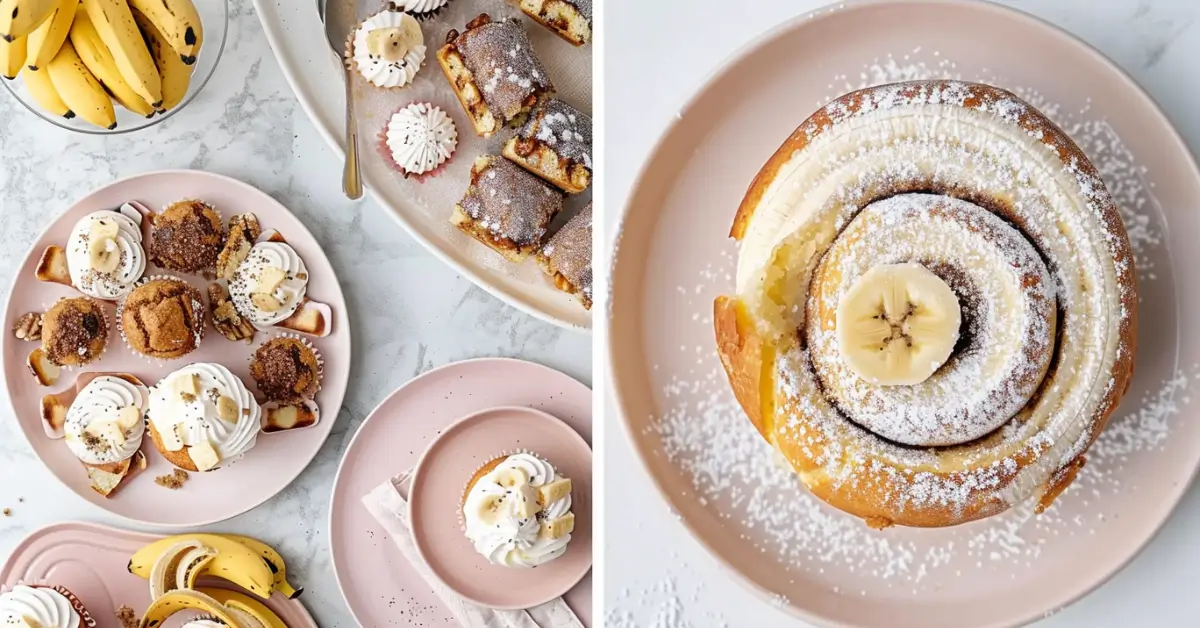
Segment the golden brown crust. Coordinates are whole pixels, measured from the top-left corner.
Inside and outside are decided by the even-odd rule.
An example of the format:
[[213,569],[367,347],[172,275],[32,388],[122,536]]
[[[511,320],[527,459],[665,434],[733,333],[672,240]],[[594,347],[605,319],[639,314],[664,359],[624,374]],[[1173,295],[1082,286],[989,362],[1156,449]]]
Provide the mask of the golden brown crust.
[[506,460],[509,456],[501,456],[490,461],[479,468],[465,486],[461,500],[461,505],[465,506],[469,494],[478,481],[495,469]]
[[[835,507],[864,519],[872,527],[879,528],[894,524],[918,527],[935,527],[955,525],[998,514],[1010,507],[998,494],[1014,480],[1018,471],[1034,462],[1038,454],[1027,447],[1014,456],[1014,471],[996,473],[995,483],[983,489],[965,490],[970,496],[955,505],[932,503],[896,505],[894,487],[883,481],[865,479],[851,484],[829,476],[823,463],[834,452],[847,451],[843,443],[829,444],[823,432],[803,421],[787,432],[776,430],[774,416],[764,416],[764,400],[769,415],[803,417],[803,410],[775,397],[772,382],[763,383],[763,343],[733,297],[719,297],[714,305],[714,324],[720,357],[737,399],[756,428],[782,453],[813,494]],[[1136,278],[1130,245],[1116,206],[1106,193],[1096,199],[1113,258],[1125,316],[1120,318],[1118,335],[1121,345],[1111,372],[1111,382],[1076,450],[1085,452],[1100,434],[1130,383],[1136,350],[1137,298]],[[836,122],[829,112],[836,109],[841,119],[856,114],[879,87],[843,95],[815,113],[791,134],[753,179],[735,215],[729,236],[741,241],[768,188],[786,162]],[[1083,175],[1100,181],[1100,174],[1065,133],[1032,106],[1019,113],[1019,125],[1053,150],[1064,164],[1073,164]],[[1038,508],[1043,511],[1070,485],[1084,464],[1082,453],[1057,471],[1044,488]],[[1002,89],[974,84],[964,106],[975,109],[988,102],[1017,99]],[[945,89],[951,84],[942,80],[906,84],[899,98],[914,97],[921,89]],[[920,470],[951,482],[963,474],[926,468]],[[897,468],[898,473],[916,474],[916,470]],[[763,400],[763,390],[772,398]]]
[[173,465],[182,469],[193,472],[199,472],[198,468],[191,458],[188,446],[184,446],[180,451],[168,451],[162,440],[161,434],[157,430],[152,420],[147,426],[147,431],[150,436],[153,443],[162,456]]
[[520,0],[520,8],[525,14],[566,41],[577,47],[582,46],[589,42],[592,34],[591,29],[591,21],[585,16],[572,4],[563,0]]
[[487,138],[492,136],[499,128],[496,117],[488,108],[470,70],[467,69],[461,55],[452,41],[439,49],[436,55],[441,68],[464,111],[468,116],[477,135]]
[[184,356],[198,348],[206,324],[207,312],[199,292],[189,284],[180,279],[153,279],[134,289],[122,305],[120,313],[120,322],[122,333],[127,343],[134,351],[147,356],[162,359],[172,359]]

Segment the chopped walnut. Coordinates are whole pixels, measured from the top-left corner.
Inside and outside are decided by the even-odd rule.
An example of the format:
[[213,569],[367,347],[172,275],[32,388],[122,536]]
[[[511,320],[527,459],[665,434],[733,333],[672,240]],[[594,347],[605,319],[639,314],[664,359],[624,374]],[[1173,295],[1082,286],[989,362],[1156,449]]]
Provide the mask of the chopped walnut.
[[180,469],[175,469],[172,474],[156,477],[155,482],[157,485],[173,490],[178,490],[186,483],[189,478],[189,474],[185,471]]
[[41,313],[35,312],[30,312],[21,316],[15,324],[12,331],[17,340],[33,341],[37,341],[41,340],[43,318]]
[[123,628],[137,628],[140,624],[140,619],[132,608],[122,605],[116,611],[116,616]]
[[227,290],[222,284],[213,282],[208,287],[208,292],[214,327],[224,336],[230,340],[237,342],[242,341],[249,343],[253,340],[256,330],[249,322],[238,313]]

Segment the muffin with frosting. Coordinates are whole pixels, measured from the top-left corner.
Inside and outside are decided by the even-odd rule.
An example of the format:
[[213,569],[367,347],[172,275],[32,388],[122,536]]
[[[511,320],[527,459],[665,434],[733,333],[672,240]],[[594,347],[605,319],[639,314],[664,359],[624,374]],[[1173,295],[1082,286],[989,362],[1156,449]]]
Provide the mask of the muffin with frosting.
[[345,54],[347,64],[363,76],[371,84],[381,88],[399,88],[410,85],[424,61],[426,49],[420,25],[414,16],[401,11],[384,10],[366,19],[351,33]]
[[419,20],[426,20],[439,14],[448,4],[450,0],[393,0],[391,6],[394,10],[406,12],[412,15]]
[[188,199],[171,204],[162,212],[152,217],[153,230],[150,238],[149,249],[151,261],[158,266],[180,273],[196,274],[213,272],[226,240],[223,222],[220,213],[212,206],[200,200]]
[[320,389],[323,375],[323,360],[315,348],[307,341],[291,335],[283,335],[263,343],[253,354],[250,365],[250,373],[263,397],[268,401],[284,404],[298,404],[313,400]]
[[182,357],[197,349],[203,339],[207,313],[198,290],[186,282],[173,277],[157,276],[147,278],[132,291],[120,305],[117,316],[120,332],[127,345],[134,351],[145,356],[158,359],[174,359]]
[[147,258],[143,245],[140,213],[127,204],[116,210],[104,210],[91,213],[76,223],[69,237],[66,247],[67,266],[72,285],[84,294],[98,299],[113,300],[123,297],[132,290],[145,271]]
[[109,326],[106,312],[98,302],[88,297],[63,298],[57,302],[43,315],[41,332],[42,350],[50,364],[61,367],[77,367],[89,364],[99,359],[107,347]]
[[150,436],[157,449],[171,464],[188,471],[210,471],[241,457],[256,444],[261,418],[260,406],[242,381],[224,366],[213,363],[195,363],[169,374],[150,390],[149,408],[147,413]]
[[413,177],[419,180],[435,175],[452,156],[457,145],[458,135],[453,121],[442,109],[427,103],[412,103],[396,111],[389,119],[380,137],[379,151],[395,170],[407,178]]
[[229,292],[237,312],[257,328],[262,329],[275,325],[289,318],[300,306],[305,298],[309,276],[304,262],[295,250],[285,242],[267,240],[254,245],[245,259],[237,268],[229,285]]
[[35,628],[96,628],[97,624],[80,600],[65,587],[36,584],[32,585],[19,584],[9,589],[0,591],[0,627]]
[[532,454],[519,453],[496,458],[482,466],[470,480],[464,493],[462,509],[462,521],[465,534],[478,552],[493,564],[521,568],[532,568],[549,562],[564,554],[574,529],[575,517],[572,511],[571,480],[557,473],[552,464]]
[[132,458],[140,448],[145,430],[143,415],[148,401],[148,392],[143,384],[131,376],[111,375],[100,375],[91,380],[77,395],[67,410],[64,426],[65,443],[72,454],[86,466],[101,468],[122,463]]

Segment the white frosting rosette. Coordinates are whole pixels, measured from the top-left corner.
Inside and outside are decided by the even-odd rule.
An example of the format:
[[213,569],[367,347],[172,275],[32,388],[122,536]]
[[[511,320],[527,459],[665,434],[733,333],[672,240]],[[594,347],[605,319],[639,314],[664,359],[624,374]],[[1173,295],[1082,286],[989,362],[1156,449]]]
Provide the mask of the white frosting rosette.
[[[352,35],[347,56],[356,70],[373,85],[383,88],[400,88],[411,83],[424,61],[426,50],[420,25],[413,16],[403,12],[385,10],[369,18],[359,25]],[[381,35],[371,35],[377,31]]]
[[571,538],[570,532],[555,539],[542,533],[543,523],[568,515],[572,506],[572,499],[569,493],[546,504],[533,516],[522,516],[521,502],[537,498],[537,488],[561,478],[550,463],[529,453],[518,453],[509,456],[495,468],[480,478],[468,491],[463,508],[463,522],[465,534],[479,553],[487,558],[491,563],[511,567],[532,568],[556,559],[564,553]]
[[139,213],[131,207],[123,206],[120,211],[106,210],[91,213],[76,223],[67,241],[66,250],[68,271],[72,284],[84,294],[98,299],[115,300],[131,292],[146,269],[146,255],[143,245]]
[[259,329],[268,328],[290,317],[299,307],[305,296],[309,277],[304,262],[291,246],[283,242],[266,241],[255,244],[246,258],[235,272],[229,286],[230,295],[238,312]]
[[[171,373],[151,389],[148,416],[151,423],[161,437],[164,447],[170,451],[178,451],[186,447],[211,446],[222,463],[242,456],[256,444],[261,418],[261,408],[242,380],[222,365],[213,363],[195,363]],[[194,378],[192,382],[180,381]]]
[[103,374],[90,381],[77,396],[68,409],[64,425],[65,441],[70,451],[82,462],[89,465],[102,465],[120,462],[130,458],[139,450],[146,426],[143,417],[144,389],[122,378]]
[[72,602],[63,594],[52,588],[18,585],[0,594],[0,626],[7,627],[11,626],[22,627],[29,625],[27,619],[32,619],[39,628],[79,628],[81,619]]
[[397,111],[390,117],[386,127],[384,141],[392,159],[405,173],[419,175],[431,172],[451,157],[457,145],[458,134],[452,119],[441,109],[427,103],[413,103]]

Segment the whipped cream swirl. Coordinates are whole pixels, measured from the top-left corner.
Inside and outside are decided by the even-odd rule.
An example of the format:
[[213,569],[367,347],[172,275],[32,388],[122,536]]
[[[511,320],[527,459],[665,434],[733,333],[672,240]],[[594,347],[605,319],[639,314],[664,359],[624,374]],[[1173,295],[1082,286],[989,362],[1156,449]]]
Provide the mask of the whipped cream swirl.
[[[240,457],[255,445],[261,422],[261,408],[240,378],[221,365],[213,363],[196,363],[173,372],[158,383],[150,392],[149,419],[168,450],[177,451],[206,442],[212,446],[223,462]],[[219,407],[222,396],[231,399],[234,404],[233,419],[223,418]],[[179,380],[195,376],[197,394],[180,393],[181,388],[188,388]]]
[[[97,377],[87,384],[77,396],[67,411],[64,428],[65,440],[69,450],[82,462],[89,465],[101,465],[121,462],[133,456],[140,447],[145,429],[143,414],[146,394],[143,389],[120,377],[105,375]],[[127,429],[117,425],[120,410],[128,407],[137,407],[137,421]],[[109,423],[111,432],[109,436],[95,428]]]
[[17,585],[11,590],[0,594],[0,626],[28,626],[27,619],[35,621],[33,625],[43,628],[78,628],[80,624],[80,616],[69,599],[61,593],[51,588]]
[[216,620],[204,618],[194,619],[183,624],[181,628],[230,628],[221,622]]
[[[354,64],[360,74],[373,85],[383,88],[396,88],[405,86],[412,82],[424,61],[426,51],[419,25],[413,16],[402,12],[384,11],[365,20],[356,30],[353,36],[350,53]],[[402,28],[416,33],[421,39],[405,52],[403,58],[397,61],[391,61],[371,55],[367,36],[373,31],[392,28]]]
[[[529,485],[535,488],[554,481],[557,477],[554,467],[548,462],[530,454],[521,453],[509,456],[493,470],[479,479],[469,491],[463,508],[465,532],[477,551],[492,563],[512,567],[535,567],[553,560],[564,554],[572,535],[566,534],[556,540],[540,535],[542,521],[554,519],[570,513],[572,502],[570,494],[548,504],[534,517],[522,518],[517,511],[517,499],[511,498],[512,492],[501,483],[502,476],[507,469],[520,469],[529,477]],[[498,502],[495,516],[487,518],[480,515],[493,502]]]
[[386,132],[386,144],[394,161],[406,172],[419,175],[433,170],[449,159],[457,146],[457,129],[448,115],[438,107],[425,103],[413,103],[393,114],[389,120]]
[[[111,300],[118,299],[130,293],[146,270],[146,254],[142,243],[141,216],[136,210],[126,204],[119,211],[105,210],[91,213],[76,223],[68,239],[66,249],[68,272],[74,286],[86,295],[100,299]],[[92,239],[97,230],[97,223],[107,223],[109,229],[115,226],[115,234],[108,245],[112,254],[118,257],[115,268],[108,270],[99,269],[92,253]]]
[[[228,288],[237,311],[257,327],[266,328],[285,320],[294,313],[304,299],[309,276],[304,262],[291,246],[282,242],[265,241],[255,244],[246,258],[236,271]],[[281,269],[286,277],[271,291],[262,283],[268,268]],[[269,294],[279,305],[278,309],[272,310],[263,307],[261,298],[256,298],[256,294]]]
[[432,12],[446,5],[450,0],[393,0],[393,5],[397,8],[403,11],[416,14]]

